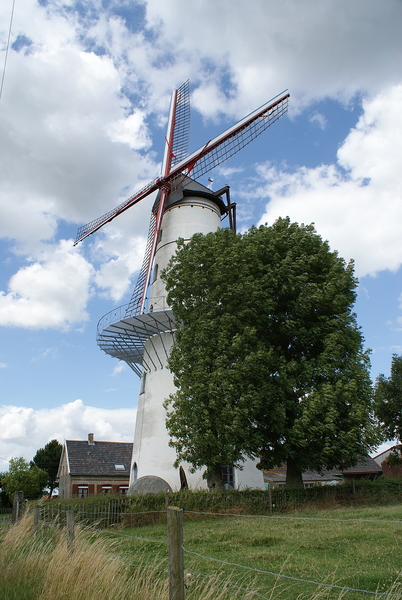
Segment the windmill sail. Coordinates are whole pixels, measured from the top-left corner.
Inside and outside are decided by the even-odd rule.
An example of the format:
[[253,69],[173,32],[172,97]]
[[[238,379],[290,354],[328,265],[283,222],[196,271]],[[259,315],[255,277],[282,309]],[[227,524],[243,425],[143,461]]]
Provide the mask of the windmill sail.
[[289,93],[285,91],[257,109],[221,134],[193,153],[180,163],[177,164],[171,174],[172,178],[177,177],[181,171],[184,171],[193,178],[196,179],[207,173],[217,166],[231,157],[251,142],[288,111]]
[[143,188],[125,201],[112,210],[98,218],[79,228],[74,245],[76,245],[84,239],[103,227],[107,223],[123,212],[149,195],[159,189],[158,180],[157,178],[149,183]]
[[[190,106],[189,81],[187,80],[180,88],[173,93],[172,98],[162,171],[163,178],[168,176],[174,163],[179,161],[182,156],[187,156],[188,152],[190,117]],[[143,314],[147,290],[150,278],[153,258],[160,230],[168,192],[165,186],[159,195],[158,199],[152,210],[145,254],[139,276],[126,312],[126,317],[135,314]]]
[[171,150],[172,155],[171,166],[173,166],[185,159],[188,154],[190,127],[190,93],[189,80],[187,80],[177,91],[175,112],[173,142]]
[[127,317],[143,313],[143,308],[144,290],[146,290],[147,284],[147,277],[152,259],[153,245],[154,238],[156,227],[156,216],[152,210],[151,212],[151,216],[146,247],[142,266],[133,291],[131,299],[127,307],[125,315]]
[[[183,160],[176,162],[173,148],[180,155],[188,141],[189,128],[188,121],[189,102],[185,90],[179,95],[180,88],[176,92],[174,108],[171,112],[170,123],[174,123],[167,141],[164,162],[163,176],[152,181],[141,190],[111,211],[80,228],[77,235],[76,244],[99,229],[120,214],[153,192],[159,189],[177,189],[183,180],[183,176],[189,175],[193,178],[199,178],[241,150],[287,112],[289,95],[286,91],[271,100]],[[176,134],[178,140],[176,144]]]
[[[167,172],[162,174],[167,176],[173,166],[184,159],[188,154],[189,137],[190,127],[190,98],[189,79],[174,93],[174,99],[172,102],[170,121],[172,124],[171,141],[167,140],[165,155],[165,160],[167,163]],[[139,191],[110,211],[85,225],[79,228],[74,245],[78,243],[101,228],[120,214],[152,193],[162,187],[163,178],[157,178],[149,183]]]

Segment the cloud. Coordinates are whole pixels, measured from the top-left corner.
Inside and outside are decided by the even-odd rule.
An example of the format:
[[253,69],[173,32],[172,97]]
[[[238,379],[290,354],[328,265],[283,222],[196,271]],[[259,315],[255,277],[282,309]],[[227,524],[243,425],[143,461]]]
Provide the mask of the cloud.
[[[399,80],[402,69],[402,42],[399,27],[402,5],[396,0],[380,5],[376,0],[334,1],[317,4],[315,0],[285,0],[278,5],[261,0],[237,0],[235,8],[224,0],[215,0],[213,14],[207,1],[189,3],[184,0],[144,0],[119,6],[90,0],[83,4],[21,0],[15,16],[0,114],[0,237],[9,241],[12,252],[22,261],[0,296],[0,324],[31,328],[65,328],[88,319],[88,300],[95,295],[118,302],[129,292],[141,263],[151,205],[144,201],[86,242],[79,255],[56,244],[63,227],[88,222],[114,207],[160,173],[160,168],[152,142],[159,148],[155,133],[162,139],[171,89],[191,76],[194,85],[192,103],[207,120],[239,118],[286,87],[292,88],[291,110],[296,114],[315,100],[331,97],[347,103],[357,94],[367,94],[366,113],[373,94]],[[335,199],[337,185],[356,197],[355,212],[351,214],[339,197],[336,221],[345,236],[353,228],[345,216],[362,217],[363,195],[374,190],[374,180],[380,185],[380,175],[375,167],[354,159],[353,139],[350,135],[334,168],[290,174],[261,167],[262,177],[274,184],[313,191],[306,204],[312,206],[314,192],[326,192]],[[0,6],[0,40],[3,53],[8,35],[9,7]],[[372,267],[375,272],[388,264],[392,238]],[[359,180],[359,170],[375,171],[366,190]],[[363,127],[355,129],[366,142],[366,159],[374,161],[367,144],[370,134]],[[310,118],[322,128],[326,123],[318,111]],[[353,172],[348,189],[342,168]],[[386,180],[382,200],[391,186]],[[229,175],[231,166],[220,171]]]
[[93,273],[93,268],[77,251],[73,249],[71,241],[61,240],[58,245],[50,247],[41,253],[40,259],[34,261],[29,265],[23,267],[12,276],[8,285],[8,293],[0,292],[0,325],[7,326],[15,326],[38,329],[66,329],[73,324],[88,320],[89,318],[86,308],[90,292],[90,284]]
[[132,237],[127,230],[132,218],[137,216],[141,212],[133,209],[132,213],[119,229],[111,227],[105,235],[97,236],[93,248],[93,254],[102,262],[95,275],[94,281],[98,288],[101,296],[112,299],[116,302],[120,301],[124,294],[133,288],[132,274],[140,269],[145,251],[146,239],[144,236]]
[[327,123],[327,121],[324,115],[318,112],[314,112],[309,119],[311,123],[318,125],[319,128],[320,126],[320,129],[325,130]]
[[57,358],[59,354],[59,349],[56,347],[48,347],[50,348],[46,348],[43,352],[41,352],[39,356],[31,359],[31,362],[36,362],[37,360],[50,358],[53,359]]
[[122,371],[127,369],[128,368],[126,363],[123,361],[119,361],[117,365],[114,368],[111,376],[113,376],[113,377],[121,373]]
[[[0,456],[8,460],[13,457],[23,456],[27,460],[31,460],[38,449],[52,439],[58,439],[61,444],[66,439],[85,440],[90,432],[95,434],[95,440],[123,442],[131,442],[133,437],[136,409],[127,408],[115,409],[102,409],[84,405],[83,401],[79,399],[72,402],[49,409],[35,410],[31,408],[12,406],[0,406]],[[7,465],[1,461],[0,470],[7,470]]]
[[[219,112],[241,115],[286,88],[291,87],[293,110],[301,106],[305,106],[313,100],[331,96],[347,101],[357,93],[366,92],[373,94],[399,80],[402,69],[402,42],[399,25],[402,14],[402,6],[399,0],[393,0],[380,4],[375,0],[356,0],[352,2],[333,0],[317,4],[316,0],[285,0],[275,3],[264,0],[237,0],[235,6],[224,0],[216,0],[212,8],[208,0],[190,4],[184,0],[172,0],[162,3],[158,0],[146,0],[145,5],[148,22],[158,37],[159,46],[164,41],[178,63],[188,62],[188,73],[195,72],[202,86],[196,96],[197,106],[208,118]],[[204,100],[208,95],[210,102]]]
[[150,156],[144,158],[135,150],[148,148],[149,143],[142,110],[129,114],[130,103],[121,93],[122,80],[110,59],[81,51],[72,46],[54,55],[41,52],[23,57],[17,54],[0,115],[0,132],[2,147],[0,204],[3,216],[0,235],[18,240],[29,251],[41,240],[51,239],[56,232],[59,219],[75,223],[84,222],[98,216],[132,194],[135,185],[152,178],[158,171]]
[[402,263],[402,237],[399,232],[402,219],[402,174],[399,158],[402,154],[402,116],[400,110],[402,99],[402,85],[398,85],[363,102],[363,114],[338,151],[338,160],[336,164],[322,165],[316,168],[301,168],[291,171],[276,168],[268,164],[261,164],[258,169],[260,183],[247,192],[269,200],[265,212],[260,221],[272,223],[278,216],[288,216],[297,222],[314,223],[319,234],[330,242],[332,248],[338,250],[345,259],[355,258],[356,264],[356,273],[359,277],[375,274],[384,269],[396,271]]

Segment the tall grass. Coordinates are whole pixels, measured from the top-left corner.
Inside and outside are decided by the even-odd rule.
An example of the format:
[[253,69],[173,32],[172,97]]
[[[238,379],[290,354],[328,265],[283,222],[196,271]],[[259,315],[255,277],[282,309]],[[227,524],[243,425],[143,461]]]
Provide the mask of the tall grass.
[[113,542],[97,539],[83,531],[79,532],[75,540],[73,553],[67,548],[65,532],[54,527],[48,528],[35,537],[33,533],[33,520],[31,515],[25,515],[18,524],[10,528],[1,538],[0,551],[0,580],[1,600],[45,600],[64,599],[87,600],[108,600],[112,597],[117,600],[144,600],[156,597],[162,599],[168,598],[168,585],[166,576],[162,577],[156,564],[133,568],[125,559],[113,552]]
[[[319,513],[322,517],[342,519],[342,523],[304,520],[308,514],[302,511],[303,519],[286,520],[204,516],[204,522],[197,518],[186,520],[184,546],[199,556],[185,555],[186,573],[186,600],[220,600],[268,598],[272,600],[338,600],[346,595],[353,600],[366,600],[369,596],[318,586],[305,585],[277,577],[234,569],[234,563],[336,585],[402,595],[399,575],[400,567],[398,556],[402,541],[402,524],[397,522],[400,512],[400,506],[371,508],[356,507]],[[165,524],[144,525],[140,528],[98,532],[77,526],[73,553],[67,548],[65,528],[53,526],[42,527],[35,537],[32,515],[26,514],[19,523],[0,534],[0,600],[136,600],[168,600],[168,584]],[[221,564],[203,560],[200,555],[217,558]],[[345,518],[362,520],[358,522],[343,523]],[[163,542],[160,546],[151,543],[151,539]],[[381,521],[366,522],[369,518]],[[318,516],[313,510],[310,516]],[[389,553],[390,544],[394,551]]]
[[[118,552],[115,543],[83,530],[79,531],[75,539],[73,553],[67,548],[65,530],[54,527],[44,529],[35,537],[33,533],[33,517],[27,513],[20,521],[0,537],[0,600],[111,600],[149,600],[154,599],[167,600],[169,595],[166,563],[151,561],[144,563],[141,556],[134,557],[134,562]],[[194,577],[186,593],[186,600],[227,600],[234,597],[233,588],[228,580],[220,582]]]

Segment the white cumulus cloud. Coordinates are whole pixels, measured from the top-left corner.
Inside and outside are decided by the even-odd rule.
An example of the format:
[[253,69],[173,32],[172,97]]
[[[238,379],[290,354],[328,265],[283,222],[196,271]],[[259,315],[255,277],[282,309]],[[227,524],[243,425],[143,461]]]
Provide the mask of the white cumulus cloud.
[[[35,410],[31,408],[8,405],[0,406],[0,456],[5,459],[22,456],[27,460],[31,460],[38,449],[42,447],[52,439],[58,439],[61,444],[66,439],[86,440],[89,433],[95,433],[95,440],[122,442],[132,442],[135,422],[136,409],[132,408],[108,409],[86,406],[82,400],[78,399],[72,402],[49,409]],[[3,459],[0,463],[0,470],[7,470],[7,464]]]
[[[202,88],[196,95],[196,105],[208,118],[219,112],[240,116],[286,88],[292,90],[292,111],[318,98],[335,97],[347,102],[354,94],[363,92],[374,94],[399,80],[402,69],[402,37],[400,33],[402,6],[399,0],[390,0],[380,3],[376,0],[327,0],[321,3],[314,0],[283,0],[277,3],[264,0],[237,0],[233,3],[222,0],[191,2],[184,0],[146,0],[145,4],[148,21],[158,35],[160,47],[164,41],[178,64],[188,62],[188,73],[196,73]],[[171,60],[166,71],[170,74],[178,65]]]
[[400,230],[402,219],[402,172],[399,159],[402,154],[402,115],[400,109],[402,101],[402,85],[398,85],[363,102],[364,112],[356,126],[351,131],[338,151],[338,160],[336,164],[322,165],[316,168],[303,167],[290,172],[267,165],[260,165],[258,171],[262,184],[254,188],[250,195],[256,194],[260,197],[269,199],[265,212],[260,221],[272,223],[278,216],[289,216],[294,221],[308,223],[314,222],[317,230],[346,260],[353,258],[356,262],[356,273],[359,277],[375,274],[384,269],[396,271],[402,263],[402,238]]
[[61,240],[59,244],[42,252],[40,258],[21,268],[10,279],[7,292],[0,292],[0,325],[42,329],[54,328],[59,329],[66,329],[72,324],[88,320],[89,316],[86,310],[90,288],[90,282],[93,275],[93,267],[77,251],[73,250],[71,241]]

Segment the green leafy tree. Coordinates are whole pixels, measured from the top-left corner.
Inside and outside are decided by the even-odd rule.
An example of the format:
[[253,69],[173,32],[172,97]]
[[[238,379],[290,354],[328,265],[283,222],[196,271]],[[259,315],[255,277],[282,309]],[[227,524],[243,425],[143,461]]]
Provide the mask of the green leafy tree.
[[47,483],[48,475],[36,466],[27,462],[23,457],[10,459],[9,471],[2,476],[2,486],[8,497],[12,502],[15,491],[23,491],[26,497],[36,497],[41,495]]
[[57,475],[63,446],[55,438],[45,445],[45,447],[38,450],[35,455],[32,462],[38,467],[48,474],[48,479],[47,484],[50,489],[49,496],[51,497],[54,488],[57,487],[58,481]]
[[7,507],[13,506],[12,505],[4,489],[3,481],[4,475],[5,477],[5,472],[0,472],[0,507],[4,507],[9,508]]
[[377,377],[375,385],[375,409],[376,415],[381,424],[384,433],[385,439],[390,440],[394,438],[402,439],[402,355],[394,354],[392,357],[390,378],[385,377],[382,373]]
[[372,416],[372,395],[368,355],[363,350],[363,338],[352,311],[357,283],[353,273],[353,263],[346,264],[315,231],[313,226],[302,226],[281,218],[270,227],[253,228],[243,235],[237,235],[227,229],[206,235],[196,234],[187,244],[180,240],[178,251],[163,274],[168,292],[168,301],[180,325],[169,361],[169,366],[174,375],[177,392],[166,401],[168,430],[177,453],[177,465],[184,459],[195,469],[205,467],[209,485],[220,481],[220,464],[241,465],[242,457],[259,458],[261,469],[287,463],[287,485],[301,486],[303,470],[352,466],[378,443]]

